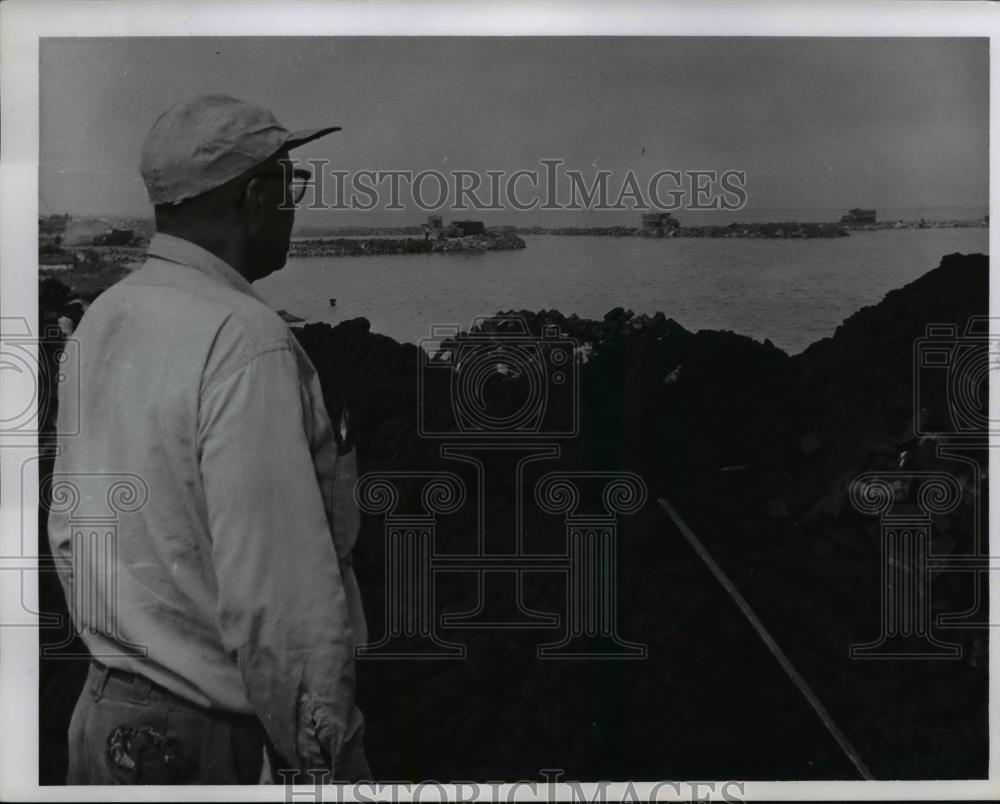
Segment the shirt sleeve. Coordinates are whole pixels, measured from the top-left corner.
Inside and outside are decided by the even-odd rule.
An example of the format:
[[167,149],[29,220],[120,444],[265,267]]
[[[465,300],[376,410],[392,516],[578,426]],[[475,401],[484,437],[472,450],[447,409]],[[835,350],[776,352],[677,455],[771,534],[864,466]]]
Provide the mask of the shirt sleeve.
[[238,664],[250,700],[280,757],[297,769],[336,770],[338,756],[359,714],[354,706],[354,648],[345,589],[310,450],[306,427],[306,402],[291,348],[277,347],[256,355],[240,368],[212,383],[203,393],[199,414],[200,467],[206,497],[218,591],[218,623],[224,645]]

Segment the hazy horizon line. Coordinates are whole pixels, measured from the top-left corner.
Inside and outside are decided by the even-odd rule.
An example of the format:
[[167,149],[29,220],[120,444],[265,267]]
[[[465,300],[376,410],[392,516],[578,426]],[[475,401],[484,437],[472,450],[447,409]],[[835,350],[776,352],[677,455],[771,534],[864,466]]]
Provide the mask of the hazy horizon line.
[[[708,214],[726,214],[754,212],[846,212],[854,207],[845,206],[827,207],[800,206],[796,207],[752,207],[748,206],[738,210],[714,210],[710,209],[688,210],[674,210],[671,214],[678,216],[687,212],[701,215]],[[989,210],[991,205],[987,204],[902,206],[884,205],[867,205],[861,208],[880,210],[914,211],[927,210]],[[39,217],[52,216],[68,214],[80,217],[108,217],[153,219],[153,214],[138,215],[121,212],[86,212],[70,210],[61,210],[57,212],[43,212],[39,209]],[[470,215],[475,214],[489,214],[493,217],[502,212],[506,212],[514,216],[532,216],[537,210],[441,210],[438,214]],[[400,216],[421,216],[424,210],[373,210],[350,210],[351,214],[359,216],[385,215]],[[643,210],[601,210],[600,214],[620,216],[642,214]],[[593,210],[580,209],[546,210],[546,211],[560,213],[594,214]],[[306,209],[301,211],[315,213],[324,211],[342,213],[347,210],[310,210]]]

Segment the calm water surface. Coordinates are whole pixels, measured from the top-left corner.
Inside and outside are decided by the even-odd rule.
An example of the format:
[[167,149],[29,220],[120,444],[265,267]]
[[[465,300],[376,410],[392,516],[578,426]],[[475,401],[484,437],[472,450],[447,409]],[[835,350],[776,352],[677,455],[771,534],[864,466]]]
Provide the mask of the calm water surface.
[[[458,324],[467,328],[475,317],[510,309],[553,309],[598,319],[616,305],[651,314],[661,310],[690,330],[723,329],[771,341],[791,354],[832,333],[847,316],[936,267],[945,253],[987,253],[988,228],[859,231],[846,238],[806,240],[689,238],[663,239],[526,235],[527,249],[509,252],[291,259],[285,269],[254,286],[271,305],[312,321],[336,322],[361,315],[371,320],[373,330],[414,344],[427,337],[431,324]],[[335,309],[329,306],[331,296],[338,300]]]

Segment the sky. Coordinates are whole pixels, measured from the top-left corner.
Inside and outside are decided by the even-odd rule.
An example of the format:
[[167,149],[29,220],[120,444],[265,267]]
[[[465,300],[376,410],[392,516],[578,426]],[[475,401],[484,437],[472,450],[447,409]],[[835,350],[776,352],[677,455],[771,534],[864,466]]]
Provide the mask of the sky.
[[[344,130],[295,151],[298,158],[326,158],[338,170],[439,169],[497,170],[538,169],[540,159],[557,158],[591,176],[598,168],[612,171],[612,185],[630,169],[641,179],[661,170],[745,170],[748,210],[800,209],[985,207],[988,203],[988,39],[874,39],[594,37],[235,38],[231,37],[42,39],[41,50],[40,190],[42,212],[134,216],[153,214],[137,169],[143,140],[162,110],[200,93],[219,92],[267,106],[290,129],[340,125]],[[366,223],[360,213],[300,211],[301,223]]]

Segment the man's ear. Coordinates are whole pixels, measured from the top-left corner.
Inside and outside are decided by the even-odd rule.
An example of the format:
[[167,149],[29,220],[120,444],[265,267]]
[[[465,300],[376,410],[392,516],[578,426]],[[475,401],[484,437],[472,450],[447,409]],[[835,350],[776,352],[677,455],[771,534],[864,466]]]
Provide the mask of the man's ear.
[[266,190],[263,179],[258,178],[249,180],[243,192],[244,213],[249,221],[258,227],[262,224],[264,216],[264,211],[267,200],[265,196]]
[[255,223],[259,221],[261,209],[263,204],[263,195],[264,189],[260,178],[254,178],[249,181],[244,189],[242,200],[245,214]]

